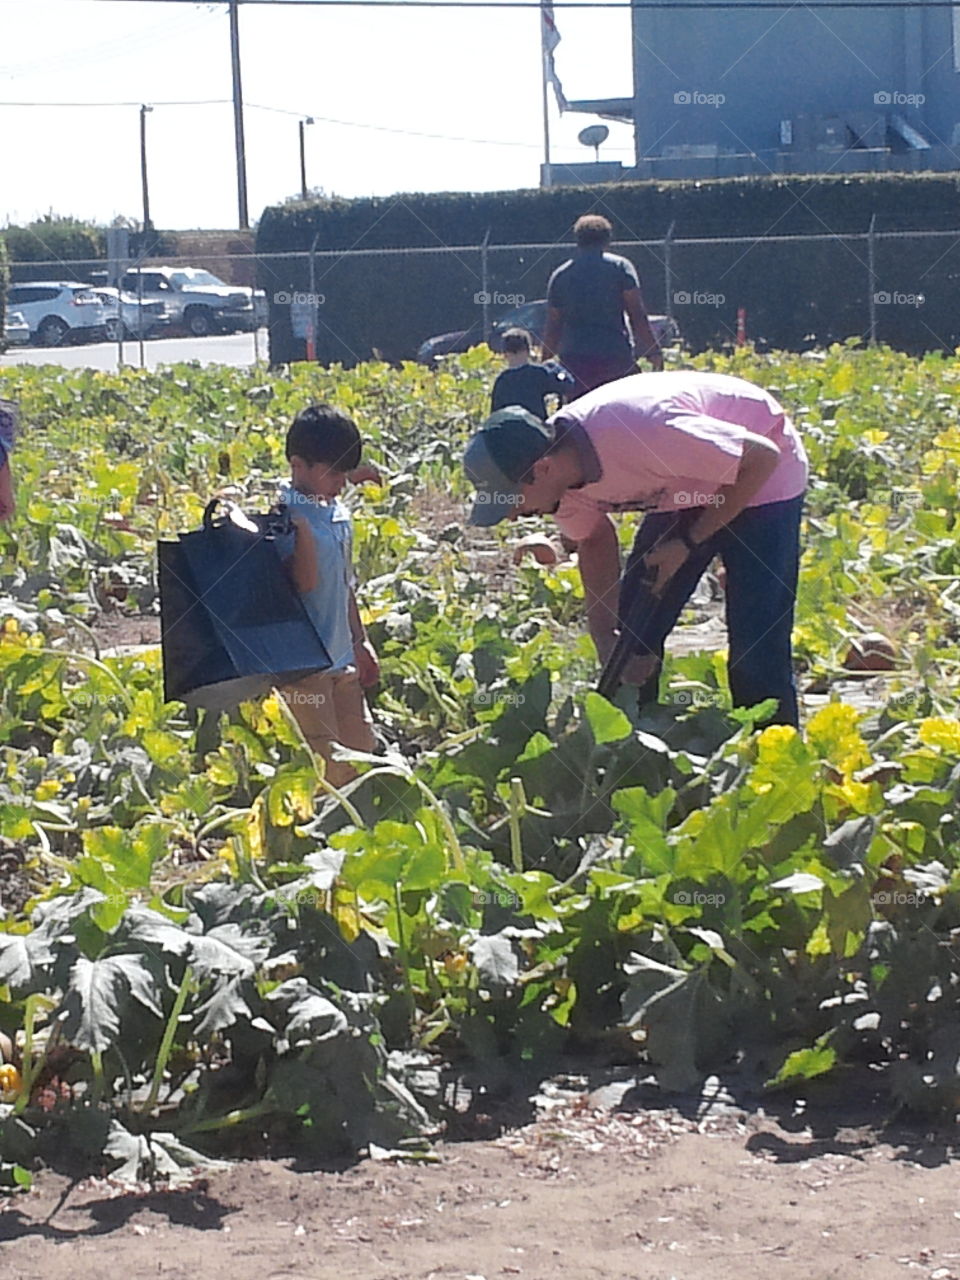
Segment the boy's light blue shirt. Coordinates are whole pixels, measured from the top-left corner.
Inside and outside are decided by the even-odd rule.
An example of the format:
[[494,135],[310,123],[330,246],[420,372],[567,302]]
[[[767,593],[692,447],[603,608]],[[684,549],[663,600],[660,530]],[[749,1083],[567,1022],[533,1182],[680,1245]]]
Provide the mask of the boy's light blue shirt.
[[[352,565],[352,522],[349,510],[338,497],[329,502],[296,492],[288,482],[281,487],[280,499],[299,517],[306,517],[316,545],[319,581],[314,589],[300,596],[332,660],[331,671],[339,671],[354,663],[354,653],[349,620],[350,590],[353,584]],[[286,558],[293,554],[294,538],[292,534],[277,539],[281,557]]]

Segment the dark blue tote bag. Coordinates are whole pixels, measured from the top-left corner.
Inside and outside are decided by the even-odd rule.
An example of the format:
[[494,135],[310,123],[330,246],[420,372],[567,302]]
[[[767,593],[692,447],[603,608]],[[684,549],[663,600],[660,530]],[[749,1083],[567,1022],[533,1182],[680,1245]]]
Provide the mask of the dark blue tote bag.
[[332,666],[331,660],[282,563],[277,538],[292,531],[287,513],[250,517],[232,505],[223,514],[215,515],[220,500],[213,500],[205,509],[202,529],[157,545],[165,699],[184,701],[188,706],[224,710],[269,691],[271,687]]

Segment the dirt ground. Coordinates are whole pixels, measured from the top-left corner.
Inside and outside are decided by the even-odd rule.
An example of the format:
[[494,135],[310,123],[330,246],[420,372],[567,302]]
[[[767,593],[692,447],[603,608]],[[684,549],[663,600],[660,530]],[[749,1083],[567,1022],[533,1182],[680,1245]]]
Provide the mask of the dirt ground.
[[914,1276],[932,1280],[960,1280],[960,1187],[949,1141],[907,1130],[880,1136],[869,1127],[782,1125],[770,1116],[736,1113],[698,1122],[673,1111],[599,1109],[587,1097],[557,1107],[494,1140],[438,1144],[436,1164],[397,1164],[367,1159],[341,1172],[299,1170],[293,1162],[242,1162],[188,1190],[123,1194],[106,1179],[76,1184],[44,1172],[33,1191],[0,1204],[0,1274],[9,1280],[103,1280],[104,1276],[204,1280],[485,1280],[508,1276],[537,1280],[890,1280]]

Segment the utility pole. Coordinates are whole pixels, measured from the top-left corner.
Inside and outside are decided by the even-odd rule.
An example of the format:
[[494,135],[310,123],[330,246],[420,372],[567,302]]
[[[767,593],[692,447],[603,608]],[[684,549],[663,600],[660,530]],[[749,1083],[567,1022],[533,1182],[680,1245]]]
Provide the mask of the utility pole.
[[542,96],[542,108],[544,151],[543,174],[541,186],[545,188],[552,187],[549,108],[548,99],[548,55],[545,49],[541,49]]
[[311,125],[315,122],[312,117],[305,117],[298,122],[299,132],[300,173],[301,181],[301,198],[305,201],[308,197],[308,193],[306,173],[305,142],[305,125]]
[[142,229],[145,234],[153,230],[150,216],[147,166],[146,137],[146,114],[152,111],[153,107],[142,104],[140,108],[140,148],[142,191]]
[[240,0],[230,0],[229,7],[235,139],[238,194],[238,215],[239,229],[244,230],[249,229],[243,113],[243,103],[239,44],[238,9]]

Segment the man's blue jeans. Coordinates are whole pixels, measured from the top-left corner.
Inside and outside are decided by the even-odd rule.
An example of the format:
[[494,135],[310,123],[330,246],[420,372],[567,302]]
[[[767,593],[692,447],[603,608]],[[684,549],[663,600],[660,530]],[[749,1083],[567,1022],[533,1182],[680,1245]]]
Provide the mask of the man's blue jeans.
[[[639,654],[655,654],[662,664],[665,640],[714,555],[719,555],[726,569],[726,619],[729,643],[728,674],[734,706],[751,706],[771,697],[778,699],[779,707],[767,723],[798,724],[798,706],[792,666],[791,642],[799,562],[799,532],[803,495],[789,500],[747,508],[693,552],[669,582],[656,609],[636,625]],[[621,620],[627,617],[631,599],[637,587],[641,558],[661,540],[666,540],[681,519],[688,525],[697,515],[694,511],[649,514],[640,528],[621,583],[619,610]],[[640,692],[640,705],[657,699],[660,668]]]

